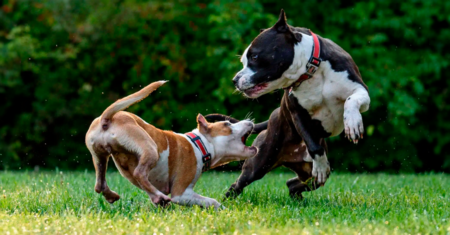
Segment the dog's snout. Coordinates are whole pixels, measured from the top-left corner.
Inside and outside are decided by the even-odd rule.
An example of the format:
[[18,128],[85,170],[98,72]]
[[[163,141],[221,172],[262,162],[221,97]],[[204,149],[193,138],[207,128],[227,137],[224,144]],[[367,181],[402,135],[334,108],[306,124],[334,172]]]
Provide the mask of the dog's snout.
[[240,78],[243,76],[239,74],[238,74],[232,79],[234,86],[237,86]]

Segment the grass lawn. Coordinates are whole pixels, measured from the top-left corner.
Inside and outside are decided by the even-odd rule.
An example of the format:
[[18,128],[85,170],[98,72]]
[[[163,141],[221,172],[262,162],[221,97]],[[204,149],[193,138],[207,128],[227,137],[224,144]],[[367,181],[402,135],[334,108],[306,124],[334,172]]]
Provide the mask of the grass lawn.
[[[228,209],[216,212],[195,207],[173,206],[167,209],[154,208],[145,194],[132,185],[117,173],[108,173],[107,178],[110,188],[119,193],[121,199],[113,205],[109,205],[103,197],[93,191],[95,177],[93,172],[33,173],[10,173],[0,172],[0,234],[170,234],[213,233],[254,234],[334,234],[450,234],[450,176],[441,174],[414,175],[358,174],[332,174],[325,187],[311,193],[304,193],[305,199],[300,202],[289,198],[285,183],[293,174],[285,172],[272,172],[264,178],[248,187],[244,193],[237,200],[223,202]],[[220,199],[228,187],[237,178],[238,173],[211,172],[203,175],[194,190],[202,195]]]

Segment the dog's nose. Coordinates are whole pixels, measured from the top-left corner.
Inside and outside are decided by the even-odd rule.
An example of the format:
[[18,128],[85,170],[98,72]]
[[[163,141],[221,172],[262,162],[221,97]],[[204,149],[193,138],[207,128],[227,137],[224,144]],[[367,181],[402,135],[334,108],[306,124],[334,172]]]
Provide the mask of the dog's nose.
[[237,86],[238,84],[238,82],[241,77],[242,76],[238,74],[238,75],[235,76],[232,81],[233,81],[234,86]]

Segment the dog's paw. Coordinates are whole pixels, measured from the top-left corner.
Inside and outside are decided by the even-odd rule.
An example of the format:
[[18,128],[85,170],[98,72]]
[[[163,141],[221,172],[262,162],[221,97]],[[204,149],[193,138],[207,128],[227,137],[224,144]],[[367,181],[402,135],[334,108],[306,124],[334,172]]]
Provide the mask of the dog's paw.
[[213,207],[215,211],[225,210],[227,208],[215,200],[213,198],[212,204],[211,206]]
[[240,189],[236,189],[236,183],[233,183],[230,187],[226,193],[224,198],[223,201],[225,201],[229,199],[234,199],[242,193],[242,190]]
[[324,156],[316,156],[313,162],[312,176],[316,179],[316,181],[319,185],[323,185],[326,181],[330,173],[330,168],[329,163],[326,157]]
[[105,190],[102,194],[109,203],[112,204],[121,198],[120,197],[116,192],[115,192],[111,190]]
[[364,128],[361,113],[357,110],[345,110],[344,112],[344,116],[345,134],[348,139],[354,143],[357,144],[359,140],[363,138],[364,130]]
[[158,194],[160,195],[157,195],[151,198],[152,202],[157,206],[161,206],[164,207],[168,206],[171,201],[171,199],[167,196],[163,194]]

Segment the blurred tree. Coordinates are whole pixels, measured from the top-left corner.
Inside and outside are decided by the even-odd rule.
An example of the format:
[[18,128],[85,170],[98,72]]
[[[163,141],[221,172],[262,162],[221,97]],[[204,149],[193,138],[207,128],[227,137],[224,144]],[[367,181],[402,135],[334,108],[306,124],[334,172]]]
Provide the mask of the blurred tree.
[[235,92],[230,78],[242,68],[238,57],[262,28],[270,27],[276,20],[280,9],[286,9],[290,25],[307,27],[324,37],[332,39],[352,55],[369,87],[372,102],[370,110],[363,115],[367,134],[365,140],[355,147],[339,136],[330,140],[330,161],[336,171],[450,171],[449,145],[450,137],[446,134],[450,129],[450,123],[446,121],[450,111],[447,105],[449,80],[445,78],[449,73],[450,1],[385,1],[379,0],[367,2],[351,1],[279,1],[269,0],[251,1],[215,1],[207,3],[200,1],[154,1],[146,2],[134,0],[112,1],[103,0],[57,1],[10,0],[3,3],[0,12],[0,100],[4,102],[0,107],[0,169],[30,168],[36,165],[77,169],[92,168],[88,152],[84,145],[84,135],[93,119],[101,114],[106,107],[117,99],[133,92],[155,80],[171,81],[155,94],[128,109],[158,127],[183,132],[195,128],[195,114],[218,112],[244,118],[249,112],[259,122],[267,119],[271,111],[279,106],[281,91],[255,100],[247,100]]

